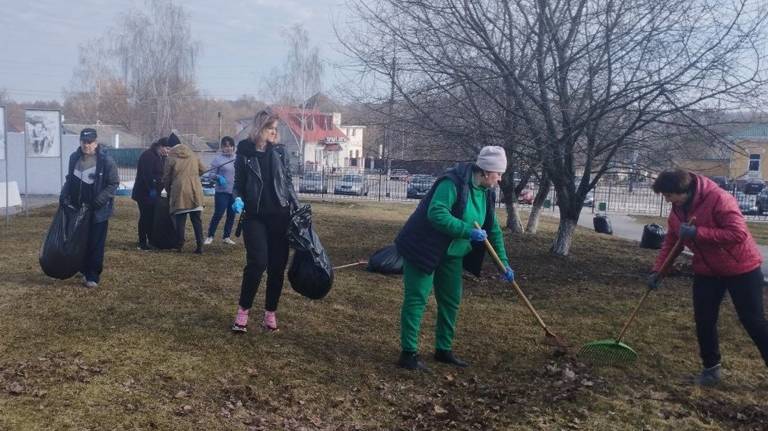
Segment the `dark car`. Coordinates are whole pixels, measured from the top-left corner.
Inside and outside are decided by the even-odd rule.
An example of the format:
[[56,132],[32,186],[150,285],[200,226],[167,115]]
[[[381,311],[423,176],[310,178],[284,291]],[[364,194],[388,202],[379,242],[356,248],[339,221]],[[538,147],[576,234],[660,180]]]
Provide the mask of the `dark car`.
[[431,175],[413,175],[410,179],[407,188],[407,198],[412,199],[420,199],[424,197],[428,193],[434,182],[436,178]]
[[765,182],[760,179],[753,178],[746,181],[741,191],[748,195],[755,195],[760,193],[765,187]]
[[727,177],[723,176],[709,176],[708,178],[714,182],[721,188],[726,190],[730,189],[731,186],[729,181]]
[[326,180],[321,173],[317,172],[308,172],[301,178],[299,188],[299,192],[304,193],[327,193],[327,184]]
[[745,215],[753,215],[760,214],[760,210],[757,204],[757,199],[758,196],[746,194],[738,191],[733,194],[738,203],[740,211]]
[[390,173],[390,180],[407,180],[409,176],[409,172],[405,169],[392,169]]
[[756,197],[755,204],[756,210],[758,214],[762,214],[768,211],[768,189],[763,189]]

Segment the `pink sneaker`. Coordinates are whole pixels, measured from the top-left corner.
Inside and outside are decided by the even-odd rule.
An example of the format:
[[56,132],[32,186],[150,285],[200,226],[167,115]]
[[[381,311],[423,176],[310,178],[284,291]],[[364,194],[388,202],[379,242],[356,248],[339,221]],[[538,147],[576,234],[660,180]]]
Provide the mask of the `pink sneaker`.
[[276,312],[265,311],[263,323],[263,326],[266,331],[273,332],[280,330],[277,325]]
[[247,332],[247,326],[249,310],[238,307],[238,308],[235,320],[232,325],[231,330],[238,333],[243,333]]

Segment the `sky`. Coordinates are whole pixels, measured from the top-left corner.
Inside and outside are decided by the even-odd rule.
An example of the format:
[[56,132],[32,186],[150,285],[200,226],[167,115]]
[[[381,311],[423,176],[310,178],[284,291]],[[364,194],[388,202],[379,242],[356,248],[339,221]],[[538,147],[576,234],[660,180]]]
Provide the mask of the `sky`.
[[[244,93],[258,96],[262,81],[272,68],[283,64],[288,44],[284,40],[283,31],[294,24],[302,24],[308,32],[313,45],[320,47],[321,57],[330,64],[344,62],[344,56],[334,33],[333,22],[342,22],[343,0],[187,0],[180,2],[189,14],[193,37],[201,46],[196,73],[198,85],[205,96],[226,99],[235,99]],[[144,1],[116,0],[37,0],[33,1],[0,0],[0,89],[5,89],[15,101],[63,100],[62,90],[70,85],[78,57],[79,46],[102,35],[117,22],[121,13],[133,8],[144,8]],[[325,88],[331,88],[340,78],[331,65],[325,71]]]

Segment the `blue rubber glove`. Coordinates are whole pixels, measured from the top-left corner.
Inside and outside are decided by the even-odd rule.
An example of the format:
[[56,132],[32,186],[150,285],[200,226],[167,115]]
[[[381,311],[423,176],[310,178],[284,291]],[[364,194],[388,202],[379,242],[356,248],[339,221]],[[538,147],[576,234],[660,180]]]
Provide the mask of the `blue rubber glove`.
[[218,184],[223,187],[227,185],[227,178],[222,175],[218,175],[217,178]]
[[150,188],[148,195],[151,200],[155,200],[157,196],[157,190],[153,188],[151,190]]
[[244,203],[240,197],[237,197],[231,207],[234,212],[238,214],[242,212],[244,208]]
[[475,228],[470,231],[470,240],[475,242],[479,242],[483,241],[487,239],[487,235],[486,231],[482,229]]
[[654,290],[658,289],[660,285],[660,281],[659,276],[657,272],[653,272],[648,276],[647,281],[647,285],[648,289],[653,290]]
[[510,266],[506,266],[505,272],[502,276],[502,278],[508,282],[512,282],[515,280],[515,276],[514,272],[511,268]]
[[697,229],[695,225],[692,225],[688,223],[684,223],[680,225],[679,236],[684,239],[691,239],[691,240],[695,239],[697,233]]

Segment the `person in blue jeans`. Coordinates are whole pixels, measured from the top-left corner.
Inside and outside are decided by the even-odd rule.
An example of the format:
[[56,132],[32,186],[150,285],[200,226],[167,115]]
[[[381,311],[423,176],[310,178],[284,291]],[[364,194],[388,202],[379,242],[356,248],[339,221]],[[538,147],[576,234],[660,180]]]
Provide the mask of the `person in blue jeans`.
[[230,237],[232,229],[234,223],[235,213],[232,208],[233,198],[235,147],[234,139],[228,135],[222,138],[220,146],[220,152],[211,163],[210,171],[207,175],[215,181],[215,191],[214,202],[215,206],[214,213],[210,221],[207,237],[203,244],[208,245],[212,243],[219,223],[226,211],[226,217],[223,233],[223,242],[232,245],[236,243]]

